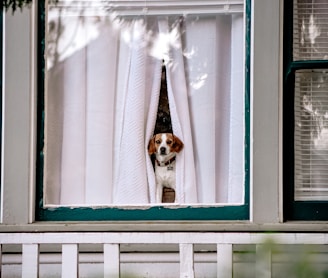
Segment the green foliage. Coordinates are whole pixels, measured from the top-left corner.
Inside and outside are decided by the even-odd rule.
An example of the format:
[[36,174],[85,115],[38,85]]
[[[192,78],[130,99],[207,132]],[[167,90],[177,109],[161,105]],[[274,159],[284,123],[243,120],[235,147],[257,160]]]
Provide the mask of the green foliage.
[[[18,9],[22,10],[25,6],[27,6],[32,3],[33,0],[1,0],[3,1],[2,3],[1,10],[5,9],[6,11],[11,10],[14,12]],[[49,0],[49,2],[57,4],[58,0]]]
[[[270,252],[272,256],[284,258],[283,260],[277,261],[275,267],[276,277],[301,278],[328,278],[328,268],[325,266],[323,266],[321,261],[316,259],[321,253],[323,257],[327,254],[324,250],[316,249],[320,247],[313,245],[292,245],[287,248],[283,245],[277,243],[268,237],[262,244],[261,249],[258,250],[260,257],[266,252]],[[319,267],[321,264],[322,268]]]
[[11,9],[14,13],[17,9],[21,9],[25,6],[29,5],[32,1],[33,0],[3,0],[2,5],[2,9],[9,10]]

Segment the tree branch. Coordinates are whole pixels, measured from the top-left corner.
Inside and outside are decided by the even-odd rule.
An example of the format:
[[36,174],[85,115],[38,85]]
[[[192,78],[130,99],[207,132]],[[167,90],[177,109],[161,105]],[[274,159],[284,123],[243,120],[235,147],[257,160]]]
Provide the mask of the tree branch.
[[5,9],[6,11],[11,9],[13,11],[11,12],[15,12],[17,9],[21,9],[25,6],[29,5],[32,1],[33,0],[2,0],[2,7],[1,5],[2,10]]

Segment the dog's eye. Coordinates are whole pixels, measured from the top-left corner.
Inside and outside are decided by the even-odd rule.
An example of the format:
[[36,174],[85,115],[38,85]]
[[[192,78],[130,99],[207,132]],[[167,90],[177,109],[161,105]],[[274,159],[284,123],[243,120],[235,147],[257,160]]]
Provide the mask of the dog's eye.
[[162,142],[160,140],[156,140],[155,142],[156,144],[160,144]]
[[167,144],[169,145],[173,143],[172,142],[171,140],[167,140]]

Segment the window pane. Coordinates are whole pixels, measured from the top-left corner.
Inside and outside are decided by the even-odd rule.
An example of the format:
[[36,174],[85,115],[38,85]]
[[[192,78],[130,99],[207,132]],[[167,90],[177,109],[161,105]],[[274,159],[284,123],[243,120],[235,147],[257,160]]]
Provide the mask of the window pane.
[[[163,65],[166,70],[167,89],[173,133],[183,141],[185,147],[176,157],[176,203],[201,204],[241,204],[244,199],[244,25],[243,5],[234,0],[232,5],[225,1],[196,2],[193,6],[187,1],[179,1],[179,6],[170,1],[153,1],[153,7],[145,1],[131,1],[131,5],[126,5],[127,1],[115,1],[115,6],[111,5],[112,1],[67,1],[54,5],[48,5],[46,42],[45,149],[44,198],[46,205],[140,205],[156,203],[155,196],[156,178],[147,148],[155,127]],[[184,4],[189,13],[185,14]]]
[[301,70],[296,72],[295,89],[295,200],[328,200],[328,107],[328,75],[326,70]]
[[293,56],[293,60],[319,60],[328,59],[328,4],[326,0],[294,0],[294,21],[293,47],[294,51]]

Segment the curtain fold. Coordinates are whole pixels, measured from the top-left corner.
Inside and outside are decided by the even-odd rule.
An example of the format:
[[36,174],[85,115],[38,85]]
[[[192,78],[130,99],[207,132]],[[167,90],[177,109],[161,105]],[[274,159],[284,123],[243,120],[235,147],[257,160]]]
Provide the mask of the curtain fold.
[[177,23],[171,31],[169,28],[169,24],[168,19],[159,21],[159,29],[160,33],[169,35],[171,33],[174,37],[174,41],[172,42],[167,50],[169,52],[163,55],[166,67],[168,96],[169,102],[173,133],[179,137],[184,143],[184,149],[177,155],[176,166],[176,203],[198,203],[196,184],[195,166],[194,162],[193,147],[193,143],[191,131],[188,98],[186,79],[186,72],[184,67],[183,50],[181,39],[181,32],[178,24]]
[[86,151],[86,93],[86,82],[87,78],[86,73],[86,67],[84,62],[86,58],[86,48],[71,57],[65,64],[63,104],[63,130],[61,162],[60,199],[60,204],[85,204],[85,199]]
[[[110,185],[113,179],[112,141],[114,113],[115,91],[116,68],[113,63],[102,63],[103,59],[110,61],[117,56],[117,33],[106,29],[105,39],[96,41],[79,51],[65,62],[64,90],[63,109],[63,138],[61,174],[60,204],[105,204],[111,201],[112,190]],[[104,79],[104,73],[109,76]]]
[[[187,83],[188,87],[188,96],[191,120],[191,129],[193,140],[193,148],[196,172],[196,177],[198,200],[201,203],[214,203],[217,201],[216,196],[217,189],[216,182],[217,176],[215,159],[217,154],[216,150],[220,145],[216,145],[216,128],[217,116],[216,95],[218,94],[216,83],[217,76],[216,72],[217,62],[217,57],[216,50],[218,46],[215,35],[217,26],[215,17],[209,17],[209,18],[197,21],[192,18],[186,21],[186,31],[184,35],[184,42],[186,46],[186,76],[188,79]],[[198,40],[201,33],[202,40]],[[199,43],[195,44],[196,40]]]
[[[121,114],[123,118],[121,126],[116,128],[121,128],[118,146],[118,162],[114,185],[114,195],[113,204],[144,204],[149,203],[151,192],[148,191],[147,172],[147,154],[145,145],[146,139],[146,132],[149,103],[151,103],[153,107],[157,107],[159,95],[159,88],[161,72],[161,65],[158,61],[154,63],[148,55],[147,45],[144,40],[146,36],[146,30],[144,20],[138,20],[133,22],[132,31],[132,36],[128,61],[128,71],[126,79],[126,85],[122,110]],[[154,74],[149,79],[148,70],[148,66]],[[153,91],[153,84],[158,84]],[[154,97],[154,101],[150,100]]]
[[[243,186],[244,182],[244,135],[244,84],[243,77],[244,53],[240,47],[243,43],[243,16],[238,14],[233,16],[215,16],[197,21],[190,19],[186,23],[186,31],[184,36],[186,63],[186,74],[188,81],[188,92],[195,163],[198,198],[198,203],[242,203],[244,194]],[[198,40],[201,33],[202,41]]]
[[[115,82],[117,78],[116,62],[118,49],[118,36],[117,32],[109,32],[107,29],[104,34],[105,38],[100,41],[96,41],[88,47],[88,53],[86,58],[88,62],[87,73],[87,82],[86,86],[87,90],[86,127],[86,156],[85,199],[85,204],[105,204],[112,201],[112,191],[111,186],[113,179],[113,141],[115,109]],[[106,78],[102,78],[102,73],[106,73]],[[106,64],[102,61],[112,61]]]

